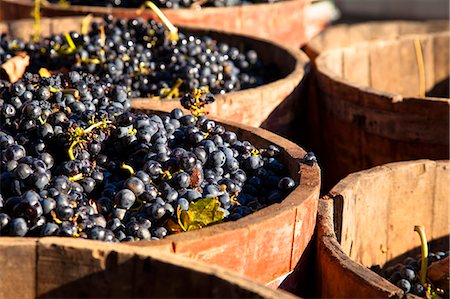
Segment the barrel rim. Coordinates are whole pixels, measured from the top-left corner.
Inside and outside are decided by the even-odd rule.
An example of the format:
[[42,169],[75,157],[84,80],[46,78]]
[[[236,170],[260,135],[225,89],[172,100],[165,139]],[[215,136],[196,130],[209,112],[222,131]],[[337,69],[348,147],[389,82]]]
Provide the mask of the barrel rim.
[[119,254],[132,255],[141,258],[155,260],[169,266],[174,266],[178,268],[182,268],[216,277],[222,281],[226,281],[243,289],[265,298],[275,299],[278,298],[293,299],[297,297],[285,291],[272,289],[266,287],[259,282],[250,279],[241,274],[225,268],[182,256],[151,249],[132,246],[119,246],[115,243],[97,242],[93,240],[82,240],[71,238],[57,237],[53,237],[32,238],[0,237],[0,246],[4,247],[9,245],[13,246],[36,247],[37,253],[40,248],[57,247],[64,248],[88,250],[93,252],[106,252],[110,253],[114,252]]

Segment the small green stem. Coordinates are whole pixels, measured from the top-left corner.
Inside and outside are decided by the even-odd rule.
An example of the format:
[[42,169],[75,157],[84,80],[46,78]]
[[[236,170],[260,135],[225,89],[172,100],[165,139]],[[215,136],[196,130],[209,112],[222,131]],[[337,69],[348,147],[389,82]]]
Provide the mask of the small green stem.
[[415,231],[419,234],[421,243],[421,262],[420,279],[420,283],[425,286],[426,282],[427,273],[428,261],[428,246],[425,231],[424,226],[417,225],[414,227],[414,231]]
[[38,122],[39,121],[41,125],[45,124],[47,120],[45,119],[44,121],[40,115],[38,118]]
[[154,3],[150,1],[146,1],[137,11],[138,14],[141,14],[146,7],[150,8],[159,18],[165,26],[169,31],[169,39],[174,42],[178,41],[179,38],[178,33],[178,28],[174,26],[164,14]]
[[70,160],[75,160],[75,157],[73,151],[74,147],[82,142],[81,140],[75,140],[70,146],[68,150],[68,153]]
[[177,81],[170,91],[167,95],[166,97],[170,99],[175,98],[173,97],[178,97],[179,93],[179,88],[183,82],[183,80],[179,79],[177,79]]
[[69,33],[65,33],[64,35],[69,46],[69,47],[71,50],[72,51],[76,50],[76,47]]
[[162,174],[162,179],[165,180],[171,180],[172,178],[172,176],[169,170],[164,170],[166,171],[160,171],[160,174]]
[[35,0],[34,8],[33,12],[34,22],[34,33],[32,37],[32,40],[36,42],[38,42],[40,38],[41,30],[40,26],[41,20],[40,21],[41,14],[40,12],[41,0]]
[[86,129],[84,131],[85,135],[86,134],[90,132],[94,129],[103,125],[110,124],[113,122],[109,121],[101,121],[99,122],[98,122],[90,126]]
[[76,181],[80,180],[84,178],[82,173],[79,173],[73,176],[69,177],[69,180],[73,182]]
[[121,168],[129,171],[131,175],[134,175],[135,173],[134,169],[131,166],[124,163],[122,163]]

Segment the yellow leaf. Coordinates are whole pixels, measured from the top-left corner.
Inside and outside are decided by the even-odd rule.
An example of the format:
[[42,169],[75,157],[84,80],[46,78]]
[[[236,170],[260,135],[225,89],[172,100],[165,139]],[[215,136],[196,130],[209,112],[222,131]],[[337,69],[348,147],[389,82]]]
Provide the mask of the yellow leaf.
[[210,198],[204,198],[190,204],[187,211],[179,209],[177,211],[178,222],[183,231],[189,231],[199,229],[208,225],[222,221],[224,217],[223,211],[219,210],[220,204],[217,197],[212,197]]

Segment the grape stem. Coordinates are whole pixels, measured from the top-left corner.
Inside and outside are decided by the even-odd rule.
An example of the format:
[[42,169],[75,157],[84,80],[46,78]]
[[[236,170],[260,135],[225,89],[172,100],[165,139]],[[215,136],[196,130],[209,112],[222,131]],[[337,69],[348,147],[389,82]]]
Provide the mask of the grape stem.
[[414,227],[414,231],[416,231],[419,235],[421,243],[421,262],[420,279],[420,283],[425,286],[426,282],[427,271],[428,263],[428,247],[424,226],[418,225],[417,225]]
[[76,181],[80,180],[84,178],[82,173],[79,173],[73,176],[69,177],[69,180],[73,182]]
[[166,171],[160,171],[160,174],[162,174],[162,179],[165,180],[171,180],[172,178],[172,176],[169,170],[164,170]]
[[33,12],[34,22],[34,33],[32,39],[32,40],[36,42],[39,41],[40,37],[41,30],[40,25],[40,18],[41,16],[40,11],[41,1],[39,0],[35,0],[34,8]]
[[74,147],[79,144],[82,143],[82,140],[75,140],[70,146],[68,150],[68,153],[70,160],[75,160],[75,157],[73,151]]
[[166,97],[166,98],[171,99],[179,96],[179,88],[183,82],[183,80],[179,79],[177,79],[177,81],[170,91],[169,92]]
[[86,129],[84,131],[85,135],[86,134],[90,132],[94,129],[103,125],[111,124],[113,122],[109,121],[101,121],[99,122],[98,122],[90,126]]
[[134,175],[135,173],[134,169],[131,166],[124,163],[122,163],[121,168],[129,171],[131,175]]
[[69,46],[69,51],[73,51],[77,49],[69,33],[65,33],[64,36]]
[[146,7],[150,8],[158,17],[169,31],[169,39],[174,42],[178,41],[179,38],[178,33],[178,28],[174,26],[164,14],[154,3],[150,1],[146,1],[137,11],[137,14],[141,14]]
[[93,16],[91,12],[90,14],[88,14],[82,19],[81,30],[81,34],[86,35],[88,34],[89,26],[89,24],[92,22]]

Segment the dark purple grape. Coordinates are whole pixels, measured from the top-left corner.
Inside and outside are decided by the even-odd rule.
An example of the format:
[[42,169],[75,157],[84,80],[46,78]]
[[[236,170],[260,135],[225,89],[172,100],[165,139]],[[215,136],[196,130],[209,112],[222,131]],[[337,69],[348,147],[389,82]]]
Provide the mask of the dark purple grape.
[[26,235],[28,231],[27,223],[26,223],[25,219],[21,218],[16,218],[12,220],[10,226],[10,234],[13,236],[18,236],[22,237]]
[[123,189],[116,194],[115,198],[115,202],[119,208],[127,209],[131,208],[136,200],[136,196],[133,192],[128,189]]
[[139,196],[144,193],[145,189],[145,186],[143,182],[137,177],[132,177],[128,179],[127,179],[124,184],[124,188],[126,188],[130,190],[137,196]]
[[398,287],[402,289],[405,293],[409,293],[411,289],[411,284],[408,280],[404,279],[400,279],[396,284]]

